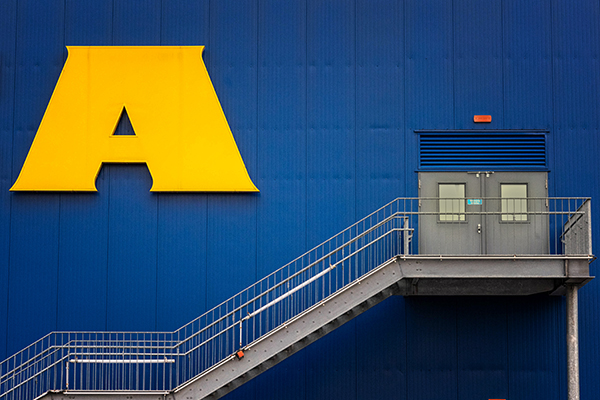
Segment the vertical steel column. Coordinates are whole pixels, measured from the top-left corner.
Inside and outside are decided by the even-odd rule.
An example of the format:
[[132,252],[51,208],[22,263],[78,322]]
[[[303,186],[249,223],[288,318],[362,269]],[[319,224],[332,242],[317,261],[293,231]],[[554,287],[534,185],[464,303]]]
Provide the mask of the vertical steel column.
[[566,303],[567,335],[567,367],[568,389],[568,400],[580,400],[579,372],[579,354],[578,331],[578,287],[575,285],[567,284]]

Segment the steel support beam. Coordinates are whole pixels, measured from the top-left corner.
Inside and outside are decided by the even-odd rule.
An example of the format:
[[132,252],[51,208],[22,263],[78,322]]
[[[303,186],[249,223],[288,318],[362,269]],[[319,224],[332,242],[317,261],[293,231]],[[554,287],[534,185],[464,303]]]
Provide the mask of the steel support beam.
[[579,352],[578,329],[578,285],[567,284],[566,303],[567,338],[567,367],[568,389],[568,400],[580,400],[579,371]]

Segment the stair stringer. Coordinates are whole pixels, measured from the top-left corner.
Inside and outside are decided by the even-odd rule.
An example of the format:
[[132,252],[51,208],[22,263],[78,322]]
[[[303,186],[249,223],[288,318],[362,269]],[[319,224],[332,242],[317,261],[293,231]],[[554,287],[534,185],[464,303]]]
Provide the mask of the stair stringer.
[[190,380],[174,390],[174,399],[218,399],[263,372],[377,304],[396,293],[398,282],[403,278],[399,263],[392,259],[376,268],[285,323],[244,348],[244,358],[238,359],[233,355],[202,374]]

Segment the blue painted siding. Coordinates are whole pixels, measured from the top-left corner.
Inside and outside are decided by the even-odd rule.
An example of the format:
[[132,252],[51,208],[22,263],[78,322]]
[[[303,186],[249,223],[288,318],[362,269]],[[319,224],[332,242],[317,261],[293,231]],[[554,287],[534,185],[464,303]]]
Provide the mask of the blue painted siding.
[[[417,195],[418,137],[414,130],[491,129],[546,129],[551,196],[592,196],[594,207],[600,196],[600,180],[595,172],[600,146],[600,56],[599,1],[534,0],[525,2],[513,0],[225,0],[199,1],[174,0],[8,0],[0,2],[0,359],[55,329],[173,330],[394,198]],[[151,178],[144,165],[104,165],[97,180],[98,194],[8,193],[22,166],[66,57],[66,45],[205,45],[205,63],[249,173],[261,192],[256,194],[150,194]],[[523,298],[391,298],[235,391],[226,398],[295,399],[471,399],[475,398],[554,399],[565,398],[564,299],[539,296]],[[582,398],[593,398],[600,390],[600,317],[600,288],[594,281],[580,292]],[[491,114],[492,124],[474,124],[474,114]],[[594,212],[594,238],[600,237],[599,213]]]
[[[507,304],[508,370],[509,378],[507,386],[508,390],[507,398],[526,399],[561,399],[566,397],[564,378],[566,371],[561,369],[558,357],[564,357],[565,352],[564,339],[566,334],[557,327],[565,325],[564,318],[559,317],[559,313],[564,315],[564,303],[561,298],[536,297],[508,299]],[[556,329],[546,329],[552,326]]]
[[[404,298],[395,296],[388,299],[374,308],[360,315],[356,320],[356,337],[357,355],[356,378],[356,398],[361,399],[409,399],[407,388],[407,318]],[[344,351],[343,347],[340,351]]]
[[82,196],[74,194],[61,195],[59,208],[58,287],[65,290],[58,290],[57,303],[57,330],[76,330],[83,326],[90,330],[106,330],[108,232],[109,222],[106,217],[109,211],[109,188],[106,170],[103,170],[97,179],[98,195],[88,194]]
[[307,83],[307,193],[311,193],[307,200],[307,230],[308,242],[307,247],[311,248],[332,236],[355,220],[355,183],[356,169],[354,163],[356,144],[355,126],[356,122],[355,108],[356,85],[355,66],[356,59],[354,42],[355,34],[355,7],[354,2],[328,0],[328,1],[313,0],[307,3],[307,60],[308,66]]
[[[503,92],[502,83],[503,79],[502,62],[502,13],[500,0],[489,0],[485,1],[471,0],[453,2],[454,30],[454,78],[455,129],[462,129],[500,129],[504,127],[503,113]],[[473,122],[473,116],[477,114],[492,115],[492,122],[482,126]]]
[[418,195],[415,171],[418,160],[418,139],[414,129],[443,129],[454,128],[454,73],[453,16],[452,3],[432,0],[416,0],[406,2],[404,23],[405,27],[405,63],[406,67],[405,80],[405,112],[406,116],[404,138],[406,161],[405,165],[414,167],[404,167],[406,183],[404,195],[414,197]]
[[107,45],[112,44],[113,10],[113,0],[66,0],[65,5],[65,44],[71,46]]
[[[8,354],[12,353],[57,328],[57,305],[59,206],[59,194],[28,194],[12,197],[10,221],[10,259],[8,285]],[[12,167],[13,182],[24,160],[62,67],[66,50],[64,46],[64,5],[62,1],[49,1],[40,6],[32,0],[17,3],[16,36],[14,115]]]
[[10,258],[10,230],[11,208],[11,197],[8,191],[12,183],[12,161],[14,118],[14,104],[16,32],[17,1],[13,0],[0,3],[0,37],[5,39],[0,41],[0,173],[0,359],[4,359],[8,356],[7,349],[8,307],[9,294],[8,290]]
[[155,45],[160,44],[161,22],[161,0],[113,0],[113,21],[112,25],[114,45]]
[[458,399],[458,365],[457,324],[458,300],[454,298],[447,299],[435,298],[406,299],[407,352],[407,398],[419,400],[431,400],[443,398],[451,400]]
[[51,194],[47,195],[37,194],[24,194],[20,196],[13,196],[10,247],[10,265],[8,287],[8,305],[7,318],[9,322],[7,332],[8,350],[9,354],[32,343],[51,331],[56,330],[58,286],[58,213],[59,207],[58,196]]
[[393,0],[363,0],[356,3],[356,173],[356,219],[362,218],[397,196],[403,191],[405,184],[405,173],[397,164],[405,162],[405,148],[402,140],[405,120],[404,111],[404,47],[387,45],[395,42],[402,43],[404,32],[402,25],[404,9],[403,4]]
[[[168,0],[161,3],[161,45],[208,45],[210,37],[209,14],[209,8],[210,2],[192,2],[185,0]],[[205,47],[204,60],[207,63],[206,49]]]
[[505,0],[502,4],[503,40],[503,104],[504,124],[503,129],[547,129],[552,127],[552,41],[551,28],[552,24],[551,3],[545,0],[522,2],[510,0]]
[[206,256],[207,218],[207,201],[206,196],[193,197],[182,195],[160,194],[158,199],[157,311],[157,329],[161,331],[171,331],[185,324],[206,311],[206,298],[207,260]]
[[513,398],[512,393],[509,397],[508,372],[508,352],[506,314],[506,303],[503,299],[478,298],[474,299],[463,299],[458,303],[457,322],[457,348],[458,360],[457,364],[458,376],[457,380],[458,398],[493,398],[504,399]]
[[[146,166],[131,165],[109,169],[109,183],[110,201],[108,207],[108,242],[107,303],[107,330],[123,330],[144,331],[156,329],[157,283],[157,208],[157,196],[149,194],[151,179]],[[123,306],[128,308],[128,313],[122,313]]]

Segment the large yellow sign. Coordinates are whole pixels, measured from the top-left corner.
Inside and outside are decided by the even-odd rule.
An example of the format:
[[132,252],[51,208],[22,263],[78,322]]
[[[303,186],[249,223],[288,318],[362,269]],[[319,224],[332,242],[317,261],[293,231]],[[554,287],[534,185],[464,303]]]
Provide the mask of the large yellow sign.
[[[258,191],[248,174],[202,59],[203,46],[114,47],[110,46],[84,47],[70,46],[66,62],[20,174],[11,191],[96,191],[95,181],[103,163],[146,163],[153,179],[152,191]],[[124,109],[130,118],[135,135],[113,135]]]

